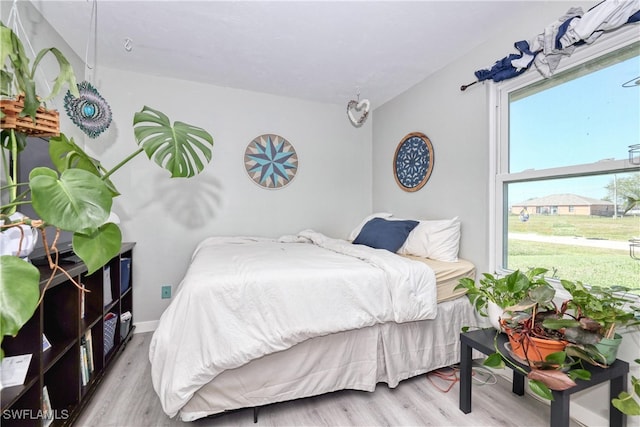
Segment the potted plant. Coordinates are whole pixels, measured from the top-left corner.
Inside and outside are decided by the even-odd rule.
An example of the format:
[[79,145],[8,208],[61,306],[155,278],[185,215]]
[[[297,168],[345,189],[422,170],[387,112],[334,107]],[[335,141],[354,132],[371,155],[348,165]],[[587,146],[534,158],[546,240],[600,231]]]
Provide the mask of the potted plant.
[[[551,390],[563,390],[575,385],[575,379],[589,380],[590,374],[586,369],[571,369],[582,360],[605,368],[615,360],[615,353],[611,359],[599,345],[606,337],[614,335],[616,326],[639,324],[640,309],[631,304],[632,300],[624,296],[629,289],[622,287],[603,288],[593,287],[588,289],[581,283],[561,280],[563,287],[571,294],[571,298],[558,306],[554,300],[556,291],[542,276],[548,270],[537,268],[529,270],[540,275],[529,280],[536,286],[528,286],[525,297],[516,304],[504,308],[501,317],[502,330],[508,335],[510,346],[507,350],[512,358],[530,368],[529,373],[516,364],[496,344],[496,352],[484,361],[486,366],[501,367],[508,363],[528,376],[531,389],[537,394],[545,398],[551,398]],[[630,405],[628,396],[624,396],[623,404]],[[473,292],[470,298],[474,301]]]
[[[564,304],[561,309],[554,303],[555,289],[541,276],[548,270],[544,269],[533,269],[541,275],[535,279],[537,286],[530,288],[524,298],[516,304],[505,308],[501,321],[502,328],[510,341],[507,352],[512,358],[506,357],[505,352],[497,346],[497,337],[500,331],[496,333],[495,348],[496,352],[483,361],[486,366],[502,369],[507,363],[527,377],[532,391],[543,398],[552,399],[551,390],[564,390],[576,385],[575,379],[590,379],[590,373],[583,369],[571,369],[576,362],[566,349],[570,345],[560,328],[555,328],[553,322],[560,320],[564,317]],[[512,362],[511,358],[528,367],[528,371],[516,363]]]
[[[73,232],[72,250],[86,263],[89,274],[100,268],[118,253],[121,245],[121,233],[118,225],[108,222],[113,200],[119,193],[109,177],[136,156],[144,152],[153,161],[170,172],[172,177],[191,177],[202,171],[211,158],[212,136],[203,129],[180,122],[171,123],[168,117],[159,111],[145,106],[133,118],[134,135],[139,148],[108,171],[100,162],[86,154],[74,141],[61,134],[50,139],[49,152],[56,170],[42,167],[31,170],[28,183],[17,183],[15,175],[9,175],[7,162],[10,156],[15,161],[25,145],[30,131],[18,127],[3,129],[0,141],[6,184],[1,191],[10,193],[0,206],[1,231],[17,230],[20,234],[25,226],[35,227],[42,236],[52,276],[61,270],[58,264],[56,242],[60,229]],[[34,117],[40,107],[40,99],[35,92],[34,71],[44,53],[53,52],[62,70],[57,78],[52,97],[65,85],[77,96],[75,81],[69,63],[56,48],[44,49],[35,59],[33,68],[29,68],[29,60],[26,56],[20,39],[6,26],[0,25],[2,53],[2,96],[16,95],[12,88],[24,92],[24,108],[19,114],[23,117]],[[15,336],[32,315],[40,300],[40,271],[31,264],[14,255],[1,255],[0,260],[0,329],[0,345],[5,334]],[[40,218],[11,217],[17,207],[29,202]],[[4,356],[0,349],[0,360]]]
[[527,296],[530,289],[547,284],[542,275],[549,270],[541,268],[536,268],[523,272],[517,270],[505,276],[501,277],[487,273],[483,273],[483,277],[476,283],[475,279],[467,278],[461,279],[455,289],[466,289],[466,294],[474,307],[479,314],[484,317],[488,317],[492,326],[499,330],[501,327],[499,319],[503,312],[504,308],[514,305],[522,300]]
[[501,323],[505,332],[508,336],[512,353],[521,360],[525,360],[530,366],[536,363],[544,362],[548,355],[556,352],[563,351],[568,343],[560,331],[545,327],[545,320],[561,318],[562,314],[553,301],[555,294],[555,289],[542,278],[538,280],[545,283],[529,290],[528,295],[516,305],[504,308],[504,313]]
[[[571,294],[571,299],[565,302],[563,309],[565,313],[572,312],[573,321],[566,321],[558,323],[555,327],[563,327],[565,336],[570,340],[593,345],[597,351],[595,351],[597,362],[608,365],[615,361],[622,337],[616,333],[616,328],[626,326],[632,326],[640,324],[640,307],[633,305],[634,300],[628,298],[629,288],[621,286],[614,286],[607,288],[596,286],[587,287],[579,281],[575,282],[561,279],[561,285]],[[592,339],[588,340],[584,335],[590,335]]]

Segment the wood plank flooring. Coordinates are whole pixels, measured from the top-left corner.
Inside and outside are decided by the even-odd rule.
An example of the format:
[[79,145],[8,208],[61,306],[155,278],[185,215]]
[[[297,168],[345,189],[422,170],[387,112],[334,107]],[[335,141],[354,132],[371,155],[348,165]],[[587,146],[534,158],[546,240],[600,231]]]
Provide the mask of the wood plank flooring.
[[[152,334],[144,333],[135,335],[104,380],[90,403],[75,424],[81,426],[145,427],[176,426],[210,427],[217,426],[411,426],[548,426],[550,408],[530,397],[520,397],[511,393],[511,383],[501,378],[493,385],[473,384],[473,411],[469,414],[463,414],[458,408],[458,384],[454,385],[448,393],[439,390],[423,375],[404,381],[396,389],[390,389],[384,384],[379,384],[373,393],[348,390],[300,400],[275,404],[260,408],[258,423],[253,425],[253,409],[246,409],[198,420],[188,424],[167,417],[162,410],[160,403],[151,383],[148,350]],[[432,376],[432,381],[442,388],[447,388],[447,383]]]

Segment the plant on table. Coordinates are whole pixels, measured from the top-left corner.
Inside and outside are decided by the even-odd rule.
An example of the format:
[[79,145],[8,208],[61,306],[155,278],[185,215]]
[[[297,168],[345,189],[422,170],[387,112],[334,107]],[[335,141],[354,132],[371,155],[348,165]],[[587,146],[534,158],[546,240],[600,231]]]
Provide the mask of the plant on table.
[[[607,335],[614,334],[616,326],[638,324],[639,309],[631,304],[633,300],[626,297],[627,288],[617,287],[606,289],[597,287],[587,288],[580,282],[561,281],[562,285],[571,295],[571,299],[565,301],[558,307],[554,300],[556,291],[543,277],[547,269],[531,269],[539,276],[532,280],[536,285],[527,288],[526,296],[519,303],[504,308],[501,324],[510,341],[510,357],[529,367],[529,372],[507,357],[496,344],[496,352],[486,359],[485,365],[492,367],[503,367],[505,362],[528,377],[531,390],[540,396],[548,399],[552,398],[551,390],[562,390],[575,386],[575,379],[590,380],[590,373],[581,367],[582,360],[605,368],[616,359],[606,359],[598,345]],[[626,409],[636,403],[632,396],[621,395],[620,404]],[[542,350],[549,344],[558,345],[555,350]]]
[[[42,237],[50,270],[49,282],[58,271],[66,274],[58,264],[56,243],[60,230],[73,232],[72,249],[86,264],[89,274],[100,268],[117,254],[121,246],[121,232],[117,224],[108,222],[113,200],[119,193],[110,179],[111,175],[136,156],[143,152],[158,165],[170,171],[172,177],[191,177],[202,171],[211,158],[212,138],[205,130],[182,122],[171,123],[168,117],[161,112],[146,106],[134,115],[133,124],[135,137],[139,148],[108,171],[99,161],[91,157],[71,139],[62,134],[49,139],[49,153],[56,170],[41,166],[30,171],[28,183],[18,183],[15,165],[29,135],[41,135],[29,128],[29,122],[35,123],[37,114],[44,109],[43,102],[56,96],[66,86],[74,95],[78,95],[75,79],[70,63],[57,48],[44,49],[37,55],[31,69],[21,41],[11,29],[0,23],[0,39],[2,66],[0,73],[2,99],[13,99],[22,94],[24,106],[19,116],[29,118],[26,129],[10,124],[3,111],[0,115],[2,121],[1,152],[6,184],[2,189],[3,193],[0,208],[1,233],[17,228],[24,235],[25,226],[36,228]],[[40,271],[34,266],[15,255],[1,255],[0,263],[0,345],[5,335],[15,336],[33,314],[41,299],[40,288]],[[48,53],[52,53],[58,61],[60,71],[51,94],[43,99],[37,95],[34,77],[39,61]],[[40,218],[19,217],[12,215],[18,207],[29,202]],[[8,168],[9,157],[13,163],[13,168]],[[0,347],[0,361],[4,355]]]
[[560,319],[563,315],[562,310],[557,307],[554,301],[555,289],[542,277],[547,269],[533,269],[537,275],[536,280],[537,286],[529,289],[526,297],[516,304],[505,308],[501,321],[503,328],[509,339],[510,347],[510,355],[519,362],[530,367],[528,372],[509,358],[496,346],[496,352],[488,357],[484,363],[490,367],[504,367],[505,362],[528,377],[531,390],[540,396],[548,399],[552,398],[551,390],[565,390],[575,385],[575,379],[590,379],[590,373],[583,369],[570,369],[574,362],[568,355],[566,349],[568,342],[561,331],[544,326],[547,321]]
[[500,277],[496,274],[483,273],[483,277],[477,282],[471,278],[465,278],[461,279],[455,289],[466,289],[466,294],[474,307],[479,314],[484,317],[488,317],[492,324],[496,329],[500,329],[498,317],[502,314],[504,308],[514,305],[524,299],[530,290],[547,284],[542,275],[548,271],[548,269],[536,268],[523,272],[517,270],[507,275]]

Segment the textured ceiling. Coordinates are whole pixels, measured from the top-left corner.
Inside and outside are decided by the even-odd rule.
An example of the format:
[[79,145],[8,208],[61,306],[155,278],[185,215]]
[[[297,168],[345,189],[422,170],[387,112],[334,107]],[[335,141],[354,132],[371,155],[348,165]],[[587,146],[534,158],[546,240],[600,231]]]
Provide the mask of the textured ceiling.
[[[496,34],[500,30],[495,22],[504,22],[524,14],[536,2],[506,1],[138,1],[115,1],[97,0],[97,67],[104,66],[316,101],[343,104],[354,98],[358,88],[362,98],[370,99],[374,108],[394,97]],[[92,1],[31,1],[81,58],[85,57],[90,31]],[[127,51],[124,46],[126,38],[131,39],[131,50]]]

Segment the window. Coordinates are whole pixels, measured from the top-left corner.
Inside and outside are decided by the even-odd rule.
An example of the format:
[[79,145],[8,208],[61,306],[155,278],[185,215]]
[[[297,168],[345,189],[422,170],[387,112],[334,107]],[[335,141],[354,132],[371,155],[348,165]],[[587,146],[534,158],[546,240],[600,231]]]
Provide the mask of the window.
[[629,160],[630,146],[640,143],[640,40],[627,36],[624,42],[611,38],[599,45],[587,46],[550,79],[543,79],[534,71],[495,86],[495,161],[492,167],[494,208],[492,214],[494,221],[493,261],[497,271],[546,267],[550,278],[579,280],[586,284],[603,286],[618,285],[640,288],[640,262],[629,257],[629,239],[640,237],[640,216],[635,209],[623,214],[629,196],[636,199],[640,196],[640,167]]

